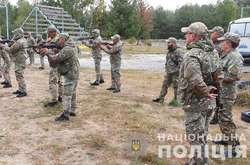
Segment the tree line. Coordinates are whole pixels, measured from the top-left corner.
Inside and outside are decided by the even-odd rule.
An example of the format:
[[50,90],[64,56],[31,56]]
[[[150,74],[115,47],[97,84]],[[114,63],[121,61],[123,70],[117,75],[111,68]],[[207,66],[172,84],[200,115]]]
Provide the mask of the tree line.
[[[72,15],[81,26],[85,28],[86,31],[90,31],[94,28],[98,28],[101,30],[103,37],[109,37],[115,33],[119,33],[123,38],[128,39],[132,38],[137,39],[147,39],[151,38],[156,39],[164,39],[173,36],[180,38],[184,36],[180,31],[181,27],[186,26],[195,21],[202,21],[210,28],[219,25],[223,27],[226,31],[230,21],[240,18],[241,7],[245,7],[250,5],[250,0],[218,0],[216,4],[201,5],[203,6],[188,4],[184,5],[178,8],[174,11],[165,9],[161,7],[154,8],[148,4],[145,0],[112,0],[110,5],[107,5],[104,0],[46,0],[42,0],[40,3],[44,5],[63,7],[68,13]],[[17,4],[15,5],[8,4],[9,12],[10,30],[20,26],[31,10],[33,6],[26,0],[18,0]],[[1,35],[6,34],[5,13],[4,9],[0,7],[0,23]],[[245,12],[244,17],[250,16],[250,12]],[[7,1],[5,0],[0,0],[0,2]]]

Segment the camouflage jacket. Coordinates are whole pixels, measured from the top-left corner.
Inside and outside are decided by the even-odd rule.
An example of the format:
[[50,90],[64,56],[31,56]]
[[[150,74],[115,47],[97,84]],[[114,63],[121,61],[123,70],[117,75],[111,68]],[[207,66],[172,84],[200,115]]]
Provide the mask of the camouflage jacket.
[[113,45],[111,49],[104,49],[104,51],[110,55],[110,59],[111,67],[115,69],[115,68],[119,68],[121,64],[121,62],[122,50],[123,44],[120,40],[119,42],[114,45]]
[[[220,98],[236,99],[236,81],[240,79],[240,70],[243,63],[243,59],[239,52],[237,50],[233,50],[227,54],[221,56],[221,61],[223,69],[224,77],[222,84],[222,86],[220,92]],[[231,81],[226,81],[226,80],[230,80]]]
[[219,56],[215,53],[214,52],[211,42],[204,40],[202,41],[198,41],[198,42],[187,45],[188,52],[186,53],[183,61],[181,65],[180,70],[178,92],[178,97],[183,104],[185,105],[189,105],[195,102],[197,102],[201,99],[207,97],[209,93],[209,88],[207,87],[213,83],[213,78],[212,74],[220,70]]
[[27,59],[26,55],[27,55],[26,49],[23,48],[27,47],[27,43],[25,39],[25,38],[21,37],[23,38],[18,39],[11,47],[5,47],[5,49],[10,55],[10,57],[14,59],[15,63],[16,63],[20,64],[25,65],[26,57]]
[[66,41],[65,46],[60,50],[58,54],[54,55],[53,50],[51,50],[50,49],[48,58],[50,63],[50,66],[55,67],[57,67],[58,73],[63,76],[68,78],[69,79],[74,80],[78,80],[79,76],[79,67],[80,69],[79,61],[77,55],[77,51],[76,47],[71,39],[68,39],[68,41]]
[[11,60],[8,53],[3,49],[0,49],[0,58],[2,58],[4,62],[5,65],[9,68],[11,65]]
[[102,41],[102,40],[101,36],[99,36],[93,40],[88,41],[85,45],[91,48],[92,50],[92,55],[94,58],[97,57],[102,57],[101,52],[101,50],[99,46],[98,46]]
[[30,38],[27,38],[27,45],[30,46],[34,46],[36,44],[36,40],[32,37],[28,37]]
[[165,67],[166,73],[172,74],[174,73],[178,75],[179,73],[179,71],[180,65],[183,59],[183,54],[181,50],[179,49],[181,48],[176,48],[175,50],[169,51],[167,53],[166,58],[166,62]]

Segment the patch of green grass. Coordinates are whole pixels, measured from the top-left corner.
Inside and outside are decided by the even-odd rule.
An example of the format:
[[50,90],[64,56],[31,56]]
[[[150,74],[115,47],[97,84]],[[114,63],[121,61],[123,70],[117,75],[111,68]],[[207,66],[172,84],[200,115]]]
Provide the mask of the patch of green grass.
[[170,102],[169,102],[168,106],[169,104],[169,106],[178,107],[180,106],[180,102],[179,104],[178,100],[174,99]]

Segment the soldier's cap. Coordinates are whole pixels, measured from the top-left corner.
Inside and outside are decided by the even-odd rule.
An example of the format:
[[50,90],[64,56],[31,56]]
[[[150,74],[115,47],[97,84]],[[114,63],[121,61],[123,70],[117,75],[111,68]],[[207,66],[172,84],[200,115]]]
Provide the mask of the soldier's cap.
[[222,37],[224,34],[224,29],[220,26],[215,26],[213,29],[209,30],[210,33],[215,32],[219,33]]
[[223,41],[228,40],[236,44],[239,44],[240,40],[240,36],[238,34],[232,33],[227,32],[227,33],[224,34],[224,36],[217,39],[219,41]]
[[177,39],[173,37],[171,37],[167,39],[166,42],[169,43],[177,44]]
[[191,24],[187,27],[183,27],[181,28],[181,32],[186,33],[190,32],[193,33],[197,34],[198,35],[207,35],[208,33],[208,29],[206,25],[204,23],[200,22],[195,22]]
[[19,34],[23,35],[24,33],[23,29],[22,28],[18,28],[12,31],[13,34]]
[[118,34],[116,34],[111,37],[112,40],[119,39],[120,39],[120,35]]
[[54,31],[58,32],[57,28],[53,25],[49,25],[47,28],[47,31]]
[[66,41],[69,37],[69,34],[64,32],[62,33],[60,33],[59,38],[61,38],[61,37],[66,39]]
[[30,32],[24,32],[24,37],[28,37],[32,35],[31,34]]
[[100,30],[99,29],[95,29],[91,32],[93,33],[100,34]]

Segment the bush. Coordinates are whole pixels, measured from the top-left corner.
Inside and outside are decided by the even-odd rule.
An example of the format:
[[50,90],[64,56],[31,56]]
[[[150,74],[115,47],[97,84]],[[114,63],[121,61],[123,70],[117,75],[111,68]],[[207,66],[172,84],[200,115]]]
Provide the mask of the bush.
[[134,37],[129,38],[127,41],[129,44],[135,44],[137,41],[138,40]]
[[152,46],[152,42],[149,40],[145,40],[145,45],[150,46]]

